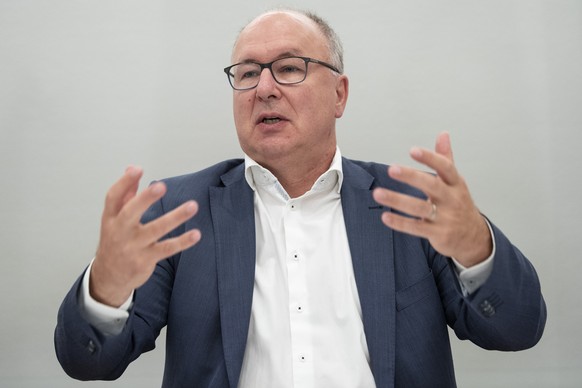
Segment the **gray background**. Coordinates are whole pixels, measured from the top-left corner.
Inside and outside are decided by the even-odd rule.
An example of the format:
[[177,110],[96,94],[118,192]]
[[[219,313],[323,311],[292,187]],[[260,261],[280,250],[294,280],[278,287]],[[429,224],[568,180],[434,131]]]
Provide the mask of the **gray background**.
[[[0,0],[0,244],[1,250],[0,387],[160,387],[165,345],[161,337],[156,350],[138,359],[117,383],[82,383],[69,379],[58,365],[53,352],[52,333],[60,300],[94,254],[105,191],[130,163],[145,168],[145,181],[190,172],[221,160],[240,156],[231,113],[231,92],[221,68],[229,64],[230,51],[237,31],[256,14],[278,3],[269,1],[208,2],[139,0],[133,1]],[[323,0],[292,3],[322,13],[344,40],[351,93],[346,114],[338,123],[339,141],[343,154],[359,159],[410,164],[407,152],[412,145],[432,147],[438,131],[450,130],[458,167],[466,178],[478,205],[526,254],[537,267],[550,313],[545,335],[536,348],[520,353],[489,352],[452,338],[459,387],[573,387],[582,385],[582,321],[577,240],[581,238],[582,200],[580,140],[582,127],[582,2],[577,0],[535,1],[340,1]]]

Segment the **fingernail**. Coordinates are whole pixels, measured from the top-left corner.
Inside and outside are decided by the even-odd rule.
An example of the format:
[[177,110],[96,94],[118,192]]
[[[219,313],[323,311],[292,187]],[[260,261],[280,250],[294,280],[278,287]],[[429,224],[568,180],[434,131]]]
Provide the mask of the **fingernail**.
[[400,175],[402,171],[400,167],[396,165],[394,165],[389,167],[389,172],[394,175]]
[[186,206],[186,210],[189,214],[190,213],[194,212],[196,208],[196,204],[192,201],[190,202],[188,202]]
[[200,240],[201,238],[201,232],[197,229],[195,229],[190,232],[188,237],[189,237],[190,242],[196,242]]
[[163,190],[164,188],[164,184],[160,182],[156,182],[158,183],[154,183],[151,187],[152,193],[156,194],[160,194]]
[[131,165],[126,168],[126,172],[129,176],[134,177],[140,174],[140,168],[136,166]]
[[410,153],[413,157],[418,158],[422,156],[422,151],[421,149],[417,147],[413,147],[412,149],[411,147]]
[[375,188],[372,193],[373,198],[376,200],[381,199],[382,197],[381,189],[379,188]]

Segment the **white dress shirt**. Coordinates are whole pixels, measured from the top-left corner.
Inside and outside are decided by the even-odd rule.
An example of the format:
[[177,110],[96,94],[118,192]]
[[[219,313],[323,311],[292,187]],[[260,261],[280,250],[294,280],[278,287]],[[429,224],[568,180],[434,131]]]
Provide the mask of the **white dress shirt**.
[[340,191],[343,178],[341,154],[338,150],[329,169],[317,180],[309,191],[297,198],[290,198],[273,174],[246,157],[246,180],[254,191],[255,228],[257,249],[254,290],[248,338],[239,384],[239,388],[264,387],[293,388],[334,387],[338,388],[375,387],[374,379],[370,368],[368,351],[341,203]]
[[[290,198],[273,174],[245,155],[245,177],[254,194],[256,245],[256,263],[253,299],[248,337],[238,388],[270,386],[279,388],[294,387],[376,387],[369,364],[369,357],[342,209],[340,193],[343,178],[341,154],[338,147],[330,168],[317,180],[309,191],[297,198]],[[86,272],[80,297],[86,319],[106,335],[120,334],[127,319],[131,298],[119,310],[97,303],[89,294],[89,268]],[[495,247],[493,253],[485,262],[467,269],[455,261],[459,282],[465,294],[473,292],[486,281],[491,271]]]

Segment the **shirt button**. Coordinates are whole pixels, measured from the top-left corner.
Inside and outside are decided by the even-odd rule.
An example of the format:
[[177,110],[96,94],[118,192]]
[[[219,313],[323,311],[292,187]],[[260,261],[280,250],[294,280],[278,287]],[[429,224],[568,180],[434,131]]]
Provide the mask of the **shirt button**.
[[300,260],[299,255],[298,253],[293,253],[292,258],[294,261],[298,261]]
[[304,362],[306,361],[306,356],[304,354],[300,354],[299,357],[299,361]]
[[299,304],[296,308],[297,312],[301,313],[302,311],[303,313],[303,307],[300,305]]

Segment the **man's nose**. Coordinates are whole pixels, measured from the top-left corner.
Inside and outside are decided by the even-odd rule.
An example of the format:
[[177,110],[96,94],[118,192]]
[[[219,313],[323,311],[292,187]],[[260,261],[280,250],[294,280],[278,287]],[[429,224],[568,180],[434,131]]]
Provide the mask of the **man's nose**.
[[272,73],[269,68],[264,68],[261,73],[256,89],[257,89],[257,96],[261,99],[267,99],[273,97],[279,97],[279,85],[274,78]]

